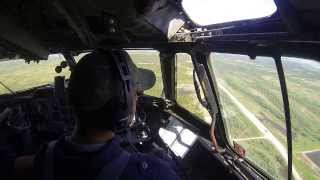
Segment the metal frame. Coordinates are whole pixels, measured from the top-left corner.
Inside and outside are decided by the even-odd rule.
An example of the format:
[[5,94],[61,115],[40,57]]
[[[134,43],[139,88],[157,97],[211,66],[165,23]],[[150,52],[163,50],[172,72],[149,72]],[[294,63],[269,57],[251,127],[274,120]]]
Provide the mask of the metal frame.
[[279,79],[280,85],[283,101],[283,105],[285,117],[286,127],[287,139],[288,159],[288,180],[291,180],[292,178],[292,131],[291,126],[290,107],[286,83],[285,76],[283,69],[281,56],[276,56],[274,58],[276,66]]
[[200,120],[199,117],[196,116],[191,113],[186,109],[179,105],[176,100],[177,98],[176,83],[177,85],[176,69],[177,71],[176,60],[176,53],[185,53],[190,54],[190,50],[185,49],[185,51],[180,49],[180,51],[176,51],[175,49],[162,49],[160,51],[161,67],[163,79],[164,91],[166,99],[167,99],[172,102],[172,107],[171,105],[170,110],[174,112],[185,120],[185,122],[183,123],[191,124],[197,129],[197,133],[199,133],[199,135],[208,139],[210,138],[208,134],[209,129],[209,125]]
[[[245,38],[239,37],[239,39],[234,40],[230,39],[226,36],[217,37],[213,40],[206,39],[199,42],[187,42],[165,43],[155,43],[151,42],[123,44],[113,45],[112,48],[149,48],[161,51],[168,52],[181,52],[190,53],[191,51],[228,53],[237,54],[249,55],[274,57],[275,53],[282,56],[297,57],[316,60],[320,62],[320,44],[316,41],[310,41],[309,36],[313,36],[309,33],[308,37],[301,37],[301,39],[293,39],[288,41],[281,37],[277,36],[270,35],[270,38],[265,39],[265,38],[254,40],[260,37],[256,36],[247,36],[245,41]],[[263,34],[258,36],[263,36]]]
[[176,84],[175,67],[175,55],[173,52],[161,51],[160,52],[160,58],[161,70],[163,82],[163,87],[165,98],[174,102],[176,99],[176,92],[175,88]]
[[63,55],[67,63],[70,68],[71,72],[73,70],[76,65],[76,61],[74,57],[71,52],[64,52]]
[[[217,143],[217,145],[224,147],[228,146],[228,142],[226,138],[225,128],[222,121],[222,115],[220,109],[219,102],[219,98],[217,93],[216,84],[211,76],[212,76],[212,74],[210,71],[208,64],[210,57],[210,51],[203,51],[195,50],[191,52],[191,55],[193,63],[193,64],[200,81],[204,81],[203,77],[201,76],[209,76],[211,77],[208,77],[209,85],[211,89],[211,92],[204,92],[207,101],[209,106],[209,112],[211,116],[212,120],[211,127],[212,132],[210,133],[214,133],[215,137],[211,137],[213,141],[213,144]],[[201,74],[200,71],[199,66],[202,64],[205,70],[205,74]],[[214,100],[214,102],[209,103],[209,100],[210,101],[208,96],[213,96]],[[204,84],[200,83],[202,87],[202,90],[204,90]]]

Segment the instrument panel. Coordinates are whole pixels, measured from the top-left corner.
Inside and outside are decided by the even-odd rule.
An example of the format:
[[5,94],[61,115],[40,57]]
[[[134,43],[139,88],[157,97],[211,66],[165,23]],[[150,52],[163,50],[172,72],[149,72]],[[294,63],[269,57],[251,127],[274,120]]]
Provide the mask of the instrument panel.
[[[18,155],[35,154],[42,144],[55,140],[62,136],[71,135],[75,124],[71,109],[66,102],[66,100],[56,95],[56,90],[54,86],[46,86],[38,88],[26,93],[13,95],[3,98],[0,97],[0,146],[7,146]],[[152,134],[152,130],[149,125],[152,121],[148,120],[151,116],[147,115],[142,106],[137,107],[137,112],[134,118],[134,123],[127,129],[117,132],[117,134],[122,138],[122,145],[131,151],[147,152],[152,149],[153,138],[158,133]]]

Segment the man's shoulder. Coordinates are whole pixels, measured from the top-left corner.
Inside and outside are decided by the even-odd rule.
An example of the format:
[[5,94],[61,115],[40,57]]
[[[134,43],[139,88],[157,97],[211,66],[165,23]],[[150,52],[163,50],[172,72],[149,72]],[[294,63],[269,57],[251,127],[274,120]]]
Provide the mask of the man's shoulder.
[[[175,172],[171,166],[169,161],[163,159],[151,154],[137,153],[131,153],[130,158],[127,165],[122,174],[121,179],[125,180],[128,179],[133,180],[137,179],[141,180],[145,179],[156,180],[161,179],[176,180],[180,179]],[[44,164],[43,165],[46,154],[45,156],[48,146],[47,144],[42,146],[36,157],[35,164],[35,169],[42,169]],[[66,143],[63,143],[63,141],[59,140],[56,145],[57,147],[55,152],[59,151],[60,153],[56,154],[57,156],[56,160],[60,159],[67,160],[59,156],[65,156],[71,153],[64,152],[69,148],[66,148]],[[101,156],[102,159],[107,157],[112,156],[113,152],[125,151],[123,149],[114,147],[112,148],[104,148],[96,153],[103,154],[107,156]],[[68,161],[72,161],[75,157],[87,159],[89,157],[83,157],[83,154],[75,153],[72,154],[73,159],[67,159]],[[36,175],[41,177],[41,173]],[[101,159],[97,161],[101,163]],[[68,162],[68,164],[72,163],[72,162]],[[77,167],[72,167],[75,169]]]
[[127,167],[125,171],[125,173],[122,179],[132,179],[132,177],[135,177],[135,179],[155,179],[155,180],[159,179],[178,180],[180,179],[175,172],[170,166],[168,162],[158,158],[156,156],[147,154],[139,153],[133,153],[135,154],[131,154],[130,160]]

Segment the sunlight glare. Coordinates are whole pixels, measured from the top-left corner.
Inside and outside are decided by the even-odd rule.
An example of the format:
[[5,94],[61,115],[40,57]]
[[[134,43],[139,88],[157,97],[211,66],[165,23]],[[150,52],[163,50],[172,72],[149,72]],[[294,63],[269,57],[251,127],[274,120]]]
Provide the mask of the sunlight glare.
[[187,13],[191,20],[200,25],[208,25],[235,21],[252,19],[266,17],[271,15],[276,12],[277,8],[273,0],[183,0],[182,5],[186,13]]

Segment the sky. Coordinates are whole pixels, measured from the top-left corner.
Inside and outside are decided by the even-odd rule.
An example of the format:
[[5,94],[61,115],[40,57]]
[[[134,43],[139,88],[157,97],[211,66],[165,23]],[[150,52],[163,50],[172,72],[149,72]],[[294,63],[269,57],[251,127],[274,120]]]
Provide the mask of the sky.
[[273,0],[183,0],[182,5],[188,15],[191,19],[191,20],[200,25],[207,25],[220,23],[241,20],[251,19],[265,17],[272,15],[276,10],[277,8]]

